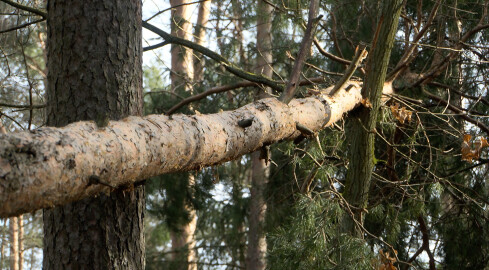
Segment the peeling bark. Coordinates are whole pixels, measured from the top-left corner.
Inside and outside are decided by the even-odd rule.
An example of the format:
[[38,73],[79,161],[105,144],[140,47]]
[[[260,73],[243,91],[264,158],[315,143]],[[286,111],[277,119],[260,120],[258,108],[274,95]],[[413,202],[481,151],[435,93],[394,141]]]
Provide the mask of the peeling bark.
[[[109,193],[116,187],[128,186],[153,176],[173,172],[193,170],[235,159],[244,154],[252,152],[263,146],[283,140],[296,138],[300,133],[296,128],[296,121],[313,131],[317,131],[341,119],[343,115],[361,103],[361,83],[352,81],[348,83],[332,97],[324,94],[303,99],[296,99],[287,105],[273,98],[264,99],[235,110],[215,114],[194,116],[176,115],[169,117],[161,115],[152,115],[144,117],[129,117],[119,121],[110,121],[107,127],[99,128],[92,122],[77,122],[61,128],[46,127],[31,131],[0,135],[0,205],[0,218],[64,204],[98,194],[102,192]],[[252,118],[252,125],[245,128],[238,126],[238,121]]]

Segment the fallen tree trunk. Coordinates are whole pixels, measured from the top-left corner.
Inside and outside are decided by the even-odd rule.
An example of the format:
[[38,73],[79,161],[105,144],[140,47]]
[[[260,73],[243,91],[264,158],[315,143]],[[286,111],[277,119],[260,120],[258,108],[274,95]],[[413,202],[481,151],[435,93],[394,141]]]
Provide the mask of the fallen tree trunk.
[[0,135],[0,217],[7,217],[39,209],[60,205],[117,188],[127,188],[138,182],[153,176],[173,172],[194,170],[228,161],[278,141],[297,138],[301,133],[297,128],[297,124],[315,132],[341,119],[344,113],[350,111],[361,102],[361,84],[353,81],[346,84],[332,97],[324,94],[307,98],[294,100],[287,105],[273,98],[257,101],[236,110],[207,115],[176,115],[169,117],[162,115],[152,115],[144,117],[129,117],[123,120],[110,122],[107,127],[99,128],[92,122],[77,122],[62,128],[45,127],[29,132],[23,132]]

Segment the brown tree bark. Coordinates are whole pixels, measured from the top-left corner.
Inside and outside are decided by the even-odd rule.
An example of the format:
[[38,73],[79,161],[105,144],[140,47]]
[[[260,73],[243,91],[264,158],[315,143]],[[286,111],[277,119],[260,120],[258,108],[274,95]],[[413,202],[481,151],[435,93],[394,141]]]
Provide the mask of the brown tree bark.
[[[183,225],[175,231],[170,231],[174,265],[177,265],[178,270],[196,270],[198,265],[194,263],[197,259],[195,247],[195,241],[194,237],[197,221],[196,211],[192,208],[191,203],[185,200],[183,204],[185,208],[181,210],[188,212],[190,222]],[[192,91],[192,85],[194,77],[194,67],[192,51],[185,47],[172,44],[171,59],[172,66],[171,73],[171,77],[172,91],[177,92]],[[189,5],[184,5],[191,2],[188,0],[171,0],[170,4],[175,7],[172,11],[171,23],[172,27],[172,35],[188,40],[192,40],[191,10]],[[189,173],[188,185],[185,189],[192,189],[195,182],[195,176]],[[182,190],[181,192],[187,192]]]
[[24,259],[24,226],[23,215],[20,215],[18,218],[18,269],[21,270],[23,269]]
[[377,30],[372,43],[372,50],[369,55],[366,68],[367,70],[365,82],[362,90],[362,94],[370,104],[369,106],[362,106],[354,113],[354,117],[351,121],[351,129],[346,133],[350,142],[349,163],[346,178],[344,197],[349,204],[353,216],[347,215],[343,221],[343,230],[353,235],[362,236],[363,232],[360,225],[363,224],[363,214],[367,205],[368,195],[371,177],[374,166],[374,143],[378,112],[381,104],[381,97],[386,84],[385,79],[388,65],[402,5],[402,0],[384,1],[381,16],[378,23]]
[[[108,119],[121,119],[130,115],[142,115],[142,55],[141,32],[141,0],[117,1],[110,0],[64,1],[50,0],[47,5],[48,45],[48,98],[47,125],[60,127],[72,122],[83,120],[95,120],[100,128],[107,124]],[[43,269],[144,269],[144,240],[143,229],[144,203],[144,186],[117,188],[110,195],[100,194],[95,198],[89,198],[55,208],[44,210],[44,252]],[[69,161],[66,168],[77,166]],[[55,181],[59,183],[63,179],[58,175]]]
[[[246,269],[253,270],[261,270],[266,268],[266,256],[267,246],[264,229],[266,212],[267,207],[264,193],[268,182],[269,172],[268,160],[260,158],[260,151],[256,151],[251,156],[251,167],[252,173],[250,195],[249,223],[248,242],[246,261]],[[273,74],[272,63],[272,44],[271,31],[273,11],[273,7],[262,0],[257,0],[257,55],[255,73],[263,75],[271,79]],[[257,99],[265,97],[270,90],[267,87],[258,91],[257,95]]]
[[[79,200],[104,192],[109,193],[118,187],[132,185],[150,177],[166,173],[192,170],[232,160],[270,144],[283,140],[292,140],[301,134],[296,122],[314,132],[331,125],[342,118],[344,114],[359,105],[362,99],[360,83],[352,81],[346,84],[332,97],[327,94],[333,87],[326,89],[324,94],[307,98],[293,100],[287,105],[273,98],[264,99],[235,110],[207,115],[175,115],[171,118],[163,115],[153,115],[145,117],[130,117],[120,121],[110,121],[107,127],[99,128],[92,122],[80,122],[71,124],[63,128],[42,128],[34,131],[13,133],[0,136],[0,191],[0,217],[6,217],[56,205],[60,205]],[[387,84],[384,91],[392,91],[391,84]]]
[[0,220],[2,223],[0,226],[0,267],[3,266],[5,250],[5,245],[4,232],[4,228],[6,224],[6,218],[4,221]]
[[[192,87],[192,83],[194,76],[192,51],[185,47],[173,44],[172,43],[171,48],[172,61],[171,59],[171,72],[170,76],[172,84],[172,91],[178,91],[182,90],[191,91]],[[187,4],[191,2],[190,0],[170,0],[170,5],[173,7],[171,13],[171,34],[176,37],[182,38],[188,40],[192,40],[192,26],[190,22],[191,14],[191,7]]]
[[19,238],[18,217],[13,217],[9,219],[10,237],[10,269],[13,270],[19,270],[19,247],[18,242]]
[[[210,14],[211,6],[211,0],[200,2],[199,7],[197,22],[195,28],[195,43],[199,45],[204,46],[205,42],[206,29]],[[198,53],[199,52],[194,52],[194,81],[197,82],[201,81],[203,78],[203,70],[205,62],[205,59],[202,54]]]

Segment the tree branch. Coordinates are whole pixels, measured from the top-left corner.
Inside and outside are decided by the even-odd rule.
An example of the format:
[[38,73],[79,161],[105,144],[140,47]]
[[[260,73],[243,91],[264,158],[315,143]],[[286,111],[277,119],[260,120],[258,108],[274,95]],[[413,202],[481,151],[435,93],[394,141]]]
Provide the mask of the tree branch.
[[[98,128],[94,122],[77,122],[62,128],[46,127],[31,131],[0,135],[0,218],[44,208],[60,205],[104,192],[110,192],[113,187],[128,187],[147,178],[166,173],[199,169],[232,160],[270,144],[286,139],[290,141],[301,134],[297,129],[297,123],[315,132],[341,119],[344,113],[356,107],[361,101],[361,84],[352,81],[353,87],[347,91],[341,88],[333,98],[325,94],[291,101],[289,106],[273,98],[264,99],[235,110],[208,115],[175,115],[171,118],[163,115],[152,115],[144,117],[129,117],[120,121],[112,121],[104,128]],[[238,125],[239,120],[252,119],[251,125],[243,128]],[[89,179],[99,179],[102,185]]]
[[0,31],[0,34],[21,29],[30,25],[38,23],[43,21],[46,19],[40,19],[20,25],[4,30]]
[[280,97],[281,101],[287,104],[292,100],[295,94],[297,88],[297,84],[300,78],[302,68],[306,59],[310,53],[312,41],[313,34],[318,23],[322,16],[316,18],[318,10],[319,4],[319,0],[311,0],[309,10],[308,21],[306,29],[297,58],[294,65],[289,81],[284,91]]
[[47,12],[43,10],[35,8],[25,5],[9,0],[0,0],[1,1],[14,7],[19,9],[33,13],[40,16],[44,19],[48,18],[47,17]]
[[239,83],[217,87],[212,88],[206,91],[196,95],[187,98],[181,101],[168,110],[165,114],[170,115],[182,107],[190,103],[201,99],[212,94],[219,93],[239,88],[252,86],[256,86],[256,83],[250,82],[239,82]]
[[474,119],[466,114],[465,115],[464,111],[451,104],[445,100],[437,96],[432,94],[425,90],[423,90],[423,94],[428,97],[439,102],[455,113],[457,113],[460,117],[469,122],[475,125],[485,132],[489,135],[489,127],[487,126],[483,123],[478,120]]
[[356,54],[355,55],[348,68],[345,72],[341,79],[336,83],[330,94],[333,95],[348,82],[354,73],[357,68],[361,63],[367,56],[367,52],[364,46],[357,48]]
[[4,103],[0,102],[0,107],[18,108],[21,109],[41,109],[46,107],[48,105],[43,104],[35,105],[28,105],[16,104],[12,104]]
[[217,62],[221,63],[227,71],[235,75],[246,80],[270,87],[275,90],[279,91],[283,91],[283,87],[279,83],[268,78],[264,76],[255,74],[241,69],[220,55],[202,46],[188,40],[176,37],[171,35],[159,28],[147,22],[143,21],[142,23],[143,27],[156,34],[163,38],[167,42],[174,44],[181,45],[196,51],[203,54]]

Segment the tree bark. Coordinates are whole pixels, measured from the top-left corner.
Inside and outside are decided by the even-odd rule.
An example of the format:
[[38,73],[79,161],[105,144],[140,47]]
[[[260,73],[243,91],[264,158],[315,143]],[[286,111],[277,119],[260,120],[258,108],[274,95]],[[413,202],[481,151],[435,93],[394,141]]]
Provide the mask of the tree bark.
[[[266,212],[267,206],[264,192],[268,182],[269,172],[268,160],[260,158],[260,151],[256,151],[251,156],[251,169],[252,171],[250,197],[249,222],[248,243],[246,261],[246,269],[253,270],[261,270],[266,268],[266,257],[267,245],[264,230]],[[271,26],[273,11],[273,7],[261,0],[257,0],[257,57],[255,71],[257,74],[261,74],[271,79],[273,74],[272,63],[272,49]],[[268,88],[258,90],[257,97],[262,99],[269,92]]]
[[[197,215],[190,202],[183,198],[184,201],[182,210],[187,212],[189,216],[189,223],[183,225],[175,231],[170,231],[173,256],[173,260],[178,270],[197,270],[197,264],[193,263],[197,259],[195,247],[195,240],[194,235],[197,222]],[[172,91],[179,93],[186,91],[192,91],[192,85],[194,77],[194,67],[192,51],[185,47],[172,44],[171,59],[172,66],[171,71],[171,77]],[[170,4],[176,7],[172,9],[171,26],[172,24],[172,35],[181,38],[188,40],[192,40],[191,10],[187,3],[192,2],[188,0],[171,0]],[[188,186],[183,187],[186,189],[192,189],[195,182],[195,176],[189,173]],[[187,192],[185,189],[180,192]]]
[[369,101],[370,106],[362,106],[354,113],[354,117],[351,121],[351,129],[347,131],[348,141],[350,142],[349,163],[346,178],[344,197],[350,205],[353,216],[347,215],[343,221],[343,230],[353,235],[362,236],[363,232],[357,225],[363,223],[363,213],[367,203],[372,171],[374,167],[374,143],[377,118],[381,103],[381,97],[386,84],[385,79],[388,65],[402,5],[402,0],[384,1],[381,17],[378,23],[377,30],[372,43],[372,51],[369,56],[366,67],[367,71],[366,78],[362,91],[362,95]]
[[[4,260],[5,248],[4,230],[6,231],[4,227],[5,227],[6,223],[6,218],[0,226],[0,270],[3,265]],[[0,222],[2,221],[1,219]]]
[[18,218],[18,268],[19,270],[23,270],[24,258],[24,226],[23,215],[20,215]]
[[[111,121],[106,128],[99,128],[92,122],[80,122],[71,124],[63,128],[46,127],[31,131],[0,135],[0,190],[0,217],[5,217],[79,200],[104,192],[109,193],[117,187],[130,185],[151,177],[166,173],[191,170],[222,163],[252,152],[262,147],[279,141],[293,139],[301,134],[296,125],[297,122],[313,131],[317,131],[341,119],[344,113],[356,107],[362,100],[360,82],[349,82],[332,97],[326,94],[293,100],[287,105],[273,98],[263,99],[236,110],[207,115],[173,115],[172,118],[162,115],[152,115],[145,117],[129,117],[121,121]],[[238,122],[251,118],[251,126],[240,126]],[[384,91],[392,91],[390,83]],[[331,91],[332,86],[324,91]]]
[[[209,19],[211,7],[211,0],[200,2],[199,7],[197,22],[195,28],[195,43],[199,45],[204,46],[205,41],[206,27]],[[194,81],[197,82],[201,81],[203,78],[203,70],[205,63],[205,59],[201,53],[194,52]]]
[[19,270],[19,247],[18,242],[19,238],[18,217],[13,217],[9,219],[10,235],[10,269],[13,270]]
[[[170,76],[172,84],[172,91],[179,91],[181,90],[192,91],[192,83],[194,76],[192,51],[185,47],[179,45],[171,44],[171,51],[172,58],[171,63],[171,71]],[[190,0],[170,0],[170,5],[173,7],[171,13],[171,34],[176,37],[182,38],[186,40],[192,40],[192,26],[190,22],[191,14],[191,8],[187,4],[191,2]]]
[[[50,0],[47,7],[48,45],[48,98],[47,125],[60,127],[75,121],[86,120],[95,120],[99,128],[104,127],[109,119],[121,119],[130,115],[142,115],[142,55],[141,32],[141,0],[117,1],[110,0],[64,1]],[[95,198],[89,198],[52,209],[45,209],[43,218],[44,224],[44,252],[43,269],[144,269],[144,237],[143,233],[144,197],[144,187],[140,185],[116,189],[110,195],[102,194]],[[71,160],[65,160],[65,169],[77,167],[76,160],[78,155],[73,155]],[[63,183],[63,176],[53,175],[53,183]]]

